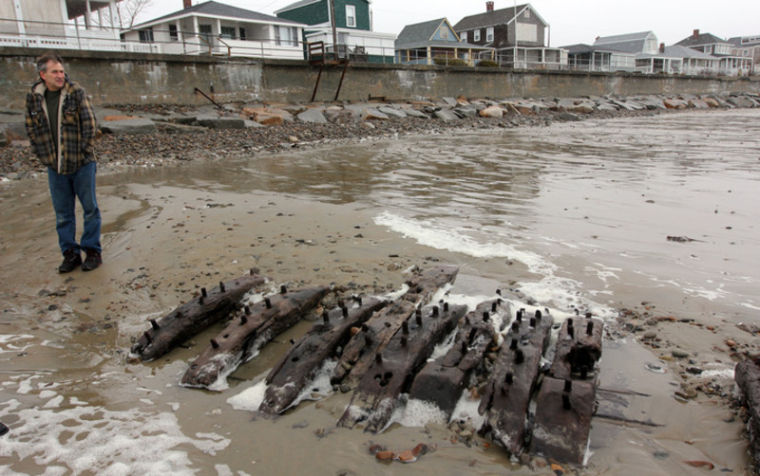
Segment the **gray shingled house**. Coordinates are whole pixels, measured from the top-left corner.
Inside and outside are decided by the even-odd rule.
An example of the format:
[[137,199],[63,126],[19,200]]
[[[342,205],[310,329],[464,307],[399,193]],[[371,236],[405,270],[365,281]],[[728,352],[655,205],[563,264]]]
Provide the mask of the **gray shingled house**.
[[664,44],[659,46],[657,36],[651,31],[644,31],[635,33],[598,37],[593,45],[595,47],[601,47],[615,52],[612,57],[612,70],[631,71],[636,71],[649,74],[658,73],[681,73],[682,58],[668,56],[664,50]]
[[446,18],[437,19],[405,26],[395,41],[395,47],[396,63],[405,64],[444,64],[465,62],[463,64],[474,65],[475,59],[483,52],[490,59],[492,48],[462,42]]
[[694,29],[692,35],[675,44],[686,47],[712,55],[719,59],[719,74],[733,76],[737,75],[748,74],[752,69],[752,59],[748,57],[733,55],[733,47],[731,43],[712,34],[708,33],[701,33],[699,29]]
[[463,41],[485,47],[493,48],[495,53],[494,59],[501,65],[518,68],[560,69],[567,65],[567,50],[549,47],[550,26],[530,4],[526,4],[495,10],[493,1],[486,1],[486,12],[465,17],[454,25],[454,29]]

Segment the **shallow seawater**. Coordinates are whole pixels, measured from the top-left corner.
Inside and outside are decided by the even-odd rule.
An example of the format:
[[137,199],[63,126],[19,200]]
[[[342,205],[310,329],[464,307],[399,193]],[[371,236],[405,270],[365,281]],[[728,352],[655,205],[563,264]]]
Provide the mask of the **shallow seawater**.
[[[515,290],[514,307],[549,308],[556,319],[587,311],[612,323],[619,308],[646,305],[652,312],[711,323],[728,331],[741,322],[760,325],[760,237],[757,208],[760,198],[760,111],[687,112],[638,118],[557,124],[547,127],[407,137],[205,163],[104,174],[99,179],[105,265],[92,273],[55,274],[59,260],[45,180],[0,185],[0,252],[2,315],[0,322],[0,421],[10,428],[0,439],[0,471],[4,474],[382,474],[398,472],[413,474],[546,474],[547,470],[516,465],[500,449],[477,438],[469,445],[455,439],[435,410],[415,402],[398,412],[398,421],[380,436],[334,426],[351,398],[317,381],[306,401],[280,418],[267,419],[248,409],[262,394],[262,378],[311,323],[304,322],[281,336],[231,376],[224,392],[184,389],[177,384],[189,364],[219,328],[212,329],[156,362],[135,365],[125,359],[132,338],[199,289],[258,268],[273,279],[272,290],[282,283],[360,285],[391,292],[400,288],[407,266],[438,261],[458,264],[461,271],[448,299],[473,306],[501,289]],[[634,339],[609,337],[605,342],[598,413],[592,427],[587,474],[693,474],[684,461],[711,460],[717,469],[742,474],[748,466],[741,426],[720,401],[704,398],[686,403],[672,399],[681,379],[664,362]],[[670,339],[690,351],[696,363],[731,382],[733,362],[712,353],[712,338],[685,327]],[[400,452],[422,442],[436,450],[411,465],[378,463],[367,451],[373,441]],[[473,407],[464,396],[461,418]]]

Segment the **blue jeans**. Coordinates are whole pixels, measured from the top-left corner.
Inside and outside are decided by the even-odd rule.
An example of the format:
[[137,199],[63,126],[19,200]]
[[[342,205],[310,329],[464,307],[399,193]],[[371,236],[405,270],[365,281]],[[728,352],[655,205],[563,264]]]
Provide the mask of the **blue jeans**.
[[[82,249],[93,249],[101,253],[100,235],[101,223],[101,217],[96,199],[95,186],[96,162],[91,162],[78,169],[75,173],[66,175],[58,174],[53,168],[48,168],[49,187],[53,206],[56,217],[56,229],[58,234],[59,244],[62,254],[73,248],[77,253]],[[81,239],[81,245],[76,242],[76,230],[75,197],[78,197],[83,210],[84,218],[84,229]]]

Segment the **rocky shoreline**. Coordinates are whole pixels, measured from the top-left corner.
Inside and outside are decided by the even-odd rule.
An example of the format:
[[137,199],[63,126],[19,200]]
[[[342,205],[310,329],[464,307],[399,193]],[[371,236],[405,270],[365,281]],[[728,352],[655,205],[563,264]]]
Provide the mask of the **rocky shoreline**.
[[[444,98],[438,101],[412,101],[404,103],[377,102],[306,105],[280,104],[237,104],[193,106],[165,105],[111,105],[95,108],[100,128],[96,148],[102,170],[119,170],[125,167],[170,165],[192,160],[217,160],[227,157],[279,151],[296,147],[317,146],[335,142],[356,142],[367,139],[416,134],[439,134],[449,130],[478,130],[532,126],[546,126],[554,122],[578,121],[591,118],[610,118],[647,115],[694,109],[760,108],[760,95],[752,93],[726,95],[653,95],[629,97],[594,97],[551,99],[507,99],[501,100],[454,98]],[[45,170],[34,157],[25,135],[23,111],[0,110],[0,180],[17,180]]]

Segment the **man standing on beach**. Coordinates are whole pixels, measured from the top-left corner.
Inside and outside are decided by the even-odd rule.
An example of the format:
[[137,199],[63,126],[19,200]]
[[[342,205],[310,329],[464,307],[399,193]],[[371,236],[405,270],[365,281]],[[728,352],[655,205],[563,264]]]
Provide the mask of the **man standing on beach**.
[[[85,271],[93,270],[102,263],[100,238],[101,216],[96,200],[95,187],[96,164],[93,144],[96,130],[95,114],[83,88],[70,81],[64,70],[63,61],[59,55],[49,52],[38,58],[36,65],[39,78],[34,84],[26,99],[26,128],[34,153],[47,168],[50,193],[55,214],[59,245],[64,258],[58,269],[59,273],[67,273],[79,266]],[[84,215],[84,230],[79,244],[76,240],[75,198],[79,199]],[[83,263],[81,256],[82,249],[87,254]]]

